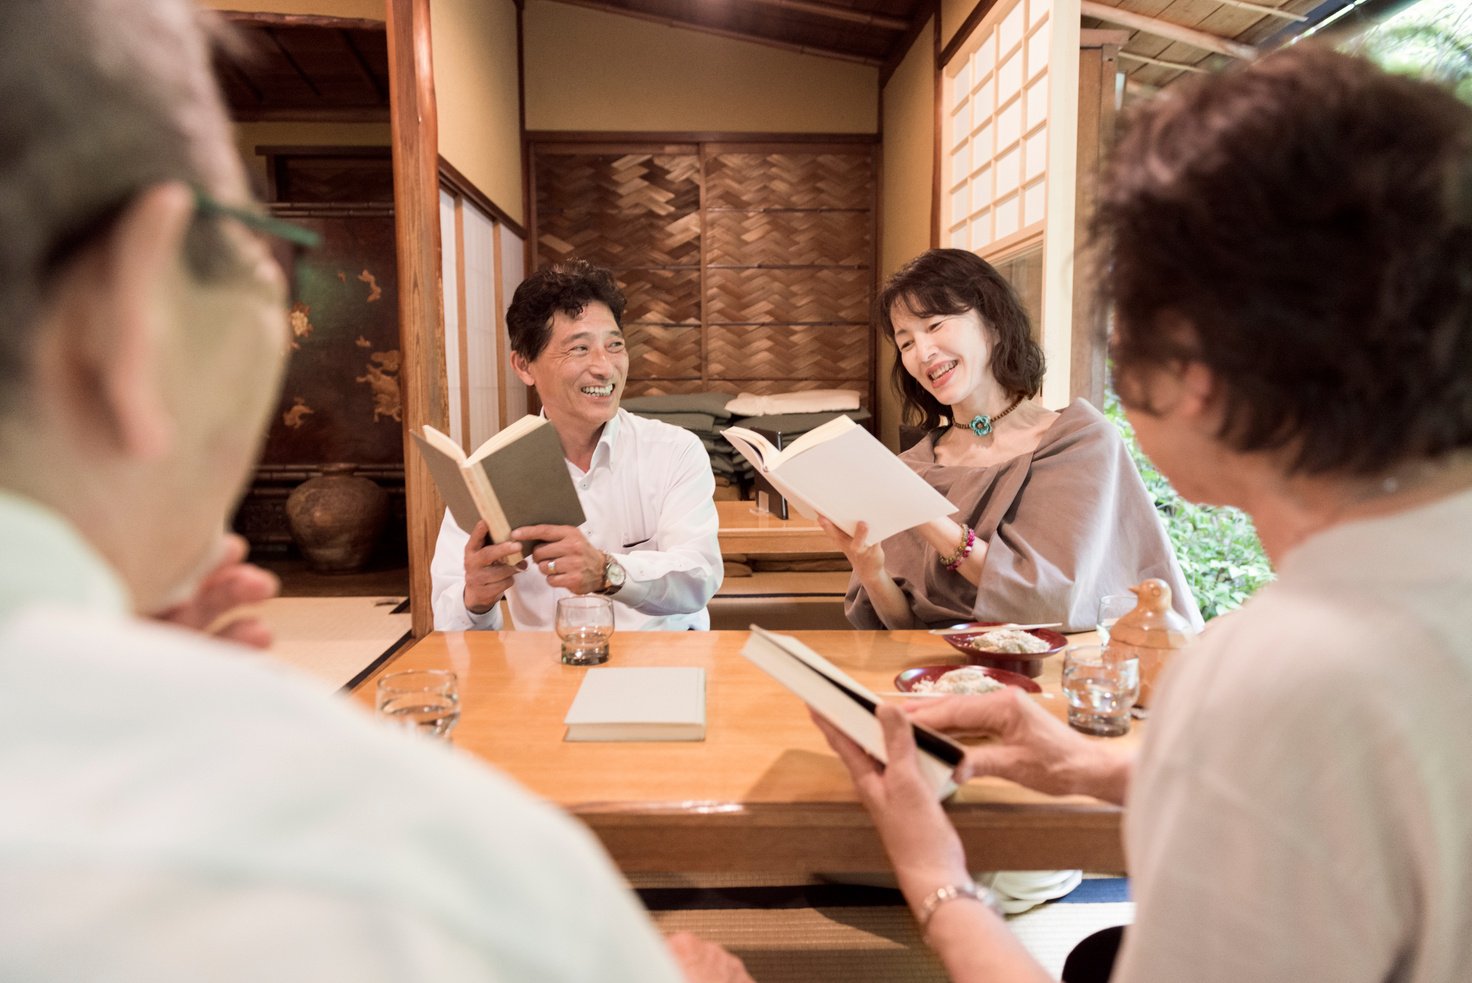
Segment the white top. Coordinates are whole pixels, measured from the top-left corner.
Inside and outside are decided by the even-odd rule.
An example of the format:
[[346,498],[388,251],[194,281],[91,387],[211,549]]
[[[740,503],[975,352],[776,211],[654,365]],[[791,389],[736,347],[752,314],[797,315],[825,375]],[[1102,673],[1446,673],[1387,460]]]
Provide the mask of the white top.
[[[587,517],[580,529],[593,545],[617,559],[628,575],[624,586],[614,597],[616,631],[709,629],[707,604],[723,581],[713,477],[707,452],[694,434],[659,421],[639,417],[620,409],[604,428],[586,472],[567,462]],[[464,605],[464,550],[469,538],[446,512],[431,567],[434,626],[443,632],[502,628],[499,604],[483,615],[471,614]],[[552,631],[556,600],[571,592],[549,586],[537,565],[531,563],[517,575],[507,596],[516,629]]]
[[1114,980],[1121,981],[1408,983],[1465,980],[1472,964],[1472,492],[1406,513],[1332,528],[1301,545],[1285,559],[1278,578],[1239,611],[1212,623],[1203,638],[1168,670],[1129,796],[1126,840],[1137,910]]
[[63,522],[33,505],[0,493],[0,967],[0,977],[29,981],[440,980],[676,981],[679,977],[650,923],[586,830],[452,748],[380,727],[352,704],[319,696],[287,670],[245,650],[132,618],[114,575]]

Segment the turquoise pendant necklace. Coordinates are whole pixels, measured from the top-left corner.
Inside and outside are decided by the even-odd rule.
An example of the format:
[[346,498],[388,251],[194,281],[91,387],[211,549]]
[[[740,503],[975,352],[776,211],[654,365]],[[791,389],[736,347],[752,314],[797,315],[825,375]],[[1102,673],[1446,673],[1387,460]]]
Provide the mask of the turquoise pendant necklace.
[[1023,402],[1023,397],[1019,396],[1009,407],[994,417],[983,414],[975,415],[967,426],[977,437],[986,437],[993,433],[995,423],[999,421],[1015,410]]

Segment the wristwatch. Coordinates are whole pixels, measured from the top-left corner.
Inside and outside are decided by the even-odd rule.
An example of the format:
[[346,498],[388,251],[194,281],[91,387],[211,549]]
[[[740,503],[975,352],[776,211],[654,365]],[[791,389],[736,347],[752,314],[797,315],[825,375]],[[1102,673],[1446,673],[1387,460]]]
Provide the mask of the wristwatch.
[[605,563],[603,573],[603,586],[593,592],[598,595],[609,596],[615,595],[625,584],[627,577],[626,571],[616,559],[605,552]]

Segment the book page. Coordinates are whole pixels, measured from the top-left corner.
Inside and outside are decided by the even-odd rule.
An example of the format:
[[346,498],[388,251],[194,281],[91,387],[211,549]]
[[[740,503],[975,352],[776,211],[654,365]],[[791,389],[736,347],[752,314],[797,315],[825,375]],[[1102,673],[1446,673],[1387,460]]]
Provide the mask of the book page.
[[[469,535],[481,517],[480,510],[461,470],[462,453],[452,440],[431,427],[424,427],[425,435],[411,430],[411,436],[419,448],[433,479],[457,526]],[[447,442],[455,454],[443,446],[442,442]]]
[[538,415],[528,414],[503,428],[477,448],[466,459],[468,463],[482,460],[497,450],[508,445],[528,433],[542,426],[550,426],[550,422],[545,418]]
[[790,486],[798,497],[851,536],[859,521],[868,522],[870,543],[876,543],[922,523],[953,514],[957,508],[862,427],[851,426],[838,435],[809,446],[769,472],[768,479],[784,491]]

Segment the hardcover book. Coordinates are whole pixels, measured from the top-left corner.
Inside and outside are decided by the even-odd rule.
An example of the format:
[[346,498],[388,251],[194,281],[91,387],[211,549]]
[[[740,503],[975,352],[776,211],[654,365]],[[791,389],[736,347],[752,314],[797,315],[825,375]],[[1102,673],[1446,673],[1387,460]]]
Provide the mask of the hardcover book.
[[[453,439],[429,425],[412,434],[456,524],[468,534],[480,518],[486,520],[492,544],[507,541],[513,528],[541,524],[581,526],[586,518],[567,467],[560,441],[554,428],[545,418],[529,415],[506,427],[467,456]],[[518,554],[508,559],[511,564],[519,563],[522,557]]]
[[699,741],[704,739],[706,726],[704,669],[697,667],[594,668],[587,672],[565,717],[566,741]]

